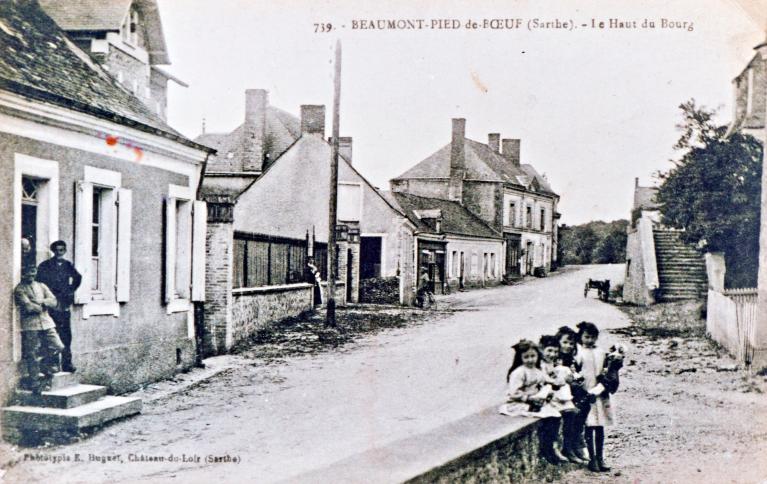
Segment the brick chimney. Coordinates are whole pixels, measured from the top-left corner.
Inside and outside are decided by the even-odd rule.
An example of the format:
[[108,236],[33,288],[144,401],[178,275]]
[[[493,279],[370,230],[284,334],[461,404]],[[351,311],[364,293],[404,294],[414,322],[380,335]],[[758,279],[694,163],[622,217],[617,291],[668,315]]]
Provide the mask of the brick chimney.
[[450,176],[448,198],[454,201],[462,202],[463,188],[463,180],[466,169],[465,162],[465,130],[466,120],[463,118],[452,118],[452,132],[450,162]]
[[269,93],[264,89],[247,89],[245,92],[245,122],[242,126],[242,157],[241,161],[243,171],[261,171],[263,167],[264,155],[264,139],[266,136],[266,109],[269,104]]
[[639,186],[639,177],[635,177],[635,188],[638,188]]
[[[352,137],[339,137],[339,155],[343,157],[352,165]],[[332,145],[333,141],[333,137],[328,137],[328,142]]]
[[245,112],[245,121],[243,125],[242,141],[241,152],[242,150],[241,169],[244,171],[262,171],[266,118],[266,111],[268,104],[268,91],[261,89],[248,89],[245,93],[246,95]]
[[491,150],[495,153],[500,154],[500,133],[488,133],[488,145]]
[[521,140],[517,139],[502,139],[502,155],[507,159],[515,166],[520,167],[520,148]]
[[325,126],[325,105],[301,105],[301,130],[302,134],[318,134],[324,138]]

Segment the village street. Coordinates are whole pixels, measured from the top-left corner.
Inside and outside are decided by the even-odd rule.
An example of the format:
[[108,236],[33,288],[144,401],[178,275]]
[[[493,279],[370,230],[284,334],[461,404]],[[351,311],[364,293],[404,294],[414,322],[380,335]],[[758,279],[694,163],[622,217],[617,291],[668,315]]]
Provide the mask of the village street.
[[[426,431],[502,402],[506,371],[513,355],[510,346],[522,337],[533,338],[567,324],[589,319],[605,329],[626,325],[627,319],[618,309],[598,301],[594,292],[584,299],[582,286],[588,277],[621,281],[623,265],[571,268],[544,279],[530,279],[523,284],[461,293],[449,297],[450,305],[460,310],[405,329],[388,331],[333,351],[269,364],[253,360],[184,393],[146,404],[142,415],[113,425],[84,441],[64,447],[38,450],[42,454],[74,456],[77,452],[85,462],[40,463],[20,462],[5,475],[12,482],[51,479],[61,482],[131,482],[138,481],[208,482],[225,475],[230,482],[245,478],[257,482],[272,482],[321,468],[354,454]],[[202,456],[202,463],[128,463],[129,455],[166,456]],[[240,463],[205,464],[205,455],[236,456]],[[102,457],[119,456],[117,462],[87,462],[89,453]]]

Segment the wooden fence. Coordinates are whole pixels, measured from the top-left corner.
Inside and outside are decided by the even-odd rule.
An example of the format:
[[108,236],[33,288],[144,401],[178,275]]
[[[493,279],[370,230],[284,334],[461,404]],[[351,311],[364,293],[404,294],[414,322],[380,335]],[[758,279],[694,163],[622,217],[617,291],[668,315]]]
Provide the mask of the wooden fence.
[[731,289],[720,292],[709,289],[707,308],[707,331],[714,340],[721,344],[742,363],[749,366],[753,360],[758,312],[758,293],[756,288],[746,288],[742,289]]
[[[314,283],[313,278],[307,267],[308,255],[308,241],[303,239],[292,239],[261,234],[254,234],[239,232],[234,233],[234,255],[233,288],[251,288],[282,285],[306,282]],[[327,279],[327,243],[316,243],[312,246],[315,263],[320,270],[322,280]]]

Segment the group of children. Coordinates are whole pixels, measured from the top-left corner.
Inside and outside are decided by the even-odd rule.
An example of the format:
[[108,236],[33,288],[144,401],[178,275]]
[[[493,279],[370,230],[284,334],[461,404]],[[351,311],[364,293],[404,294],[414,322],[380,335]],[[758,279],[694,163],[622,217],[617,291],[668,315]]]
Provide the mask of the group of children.
[[596,346],[600,330],[591,322],[582,322],[577,325],[577,331],[567,326],[561,327],[555,335],[546,335],[541,337],[538,344],[523,339],[512,347],[515,351],[513,363],[507,374],[508,390],[508,402],[499,409],[502,414],[515,416],[520,415],[540,418],[539,434],[542,457],[554,464],[569,462],[585,465],[593,472],[606,472],[611,469],[605,464],[603,451],[604,441],[604,427],[613,424],[613,408],[610,401],[610,394],[617,391],[619,380],[618,373],[622,365],[625,348],[619,345],[611,347],[609,353]]

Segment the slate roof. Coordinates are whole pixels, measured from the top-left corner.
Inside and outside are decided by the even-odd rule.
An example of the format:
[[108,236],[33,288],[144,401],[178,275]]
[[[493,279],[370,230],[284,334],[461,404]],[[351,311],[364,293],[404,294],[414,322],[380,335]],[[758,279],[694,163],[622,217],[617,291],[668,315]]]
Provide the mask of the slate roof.
[[392,198],[397,201],[398,205],[412,223],[416,225],[420,231],[434,233],[434,230],[415,215],[415,210],[440,210],[442,214],[441,232],[450,235],[454,235],[501,239],[502,235],[490,227],[486,223],[463,206],[457,202],[439,199],[423,197],[400,192],[387,192],[386,198]]
[[649,210],[659,209],[659,204],[655,202],[655,196],[659,189],[655,187],[646,187],[636,186],[634,193],[634,202],[632,210],[635,210],[639,208]]
[[[529,164],[517,166],[485,144],[466,138],[464,146],[466,171],[466,179],[508,183],[528,188],[534,179],[537,179],[540,191],[555,194],[546,180]],[[450,166],[451,144],[449,143],[431,155],[392,180],[417,179],[449,178],[450,172]]]
[[3,47],[0,57],[0,88],[30,98],[54,104],[64,108],[89,114],[104,119],[165,137],[197,149],[213,151],[184,137],[168,125],[141,101],[126,90],[85,53],[73,44],[51,18],[32,0],[1,0],[0,5],[0,43]]
[[63,30],[110,31],[117,31],[126,15],[133,0],[39,0],[40,5]]
[[[208,172],[227,172],[238,171],[241,165],[239,161],[242,157],[242,134],[243,126],[241,125],[229,133],[208,133],[198,136],[195,141],[218,150],[216,155],[210,157],[208,163]],[[273,162],[301,137],[300,119],[274,106],[268,106],[266,114],[266,127],[265,131],[269,146],[269,158]]]
[[169,60],[157,4],[155,0],[37,0],[46,12],[63,30],[71,32],[97,32],[110,31],[117,32],[129,10],[131,4],[135,3],[144,18],[143,24],[147,29],[148,51],[152,64],[170,64]]

